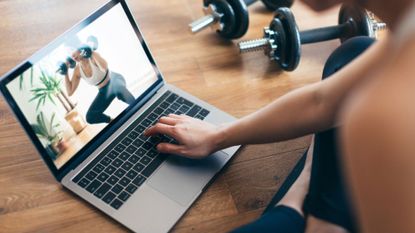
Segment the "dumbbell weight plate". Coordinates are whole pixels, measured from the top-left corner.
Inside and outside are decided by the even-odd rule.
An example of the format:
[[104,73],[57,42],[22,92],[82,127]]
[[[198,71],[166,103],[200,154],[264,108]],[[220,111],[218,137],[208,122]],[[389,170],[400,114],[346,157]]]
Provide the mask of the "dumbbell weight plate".
[[263,3],[269,10],[274,11],[281,7],[291,7],[293,3],[293,0],[261,0]]
[[366,10],[357,6],[347,5],[349,4],[343,4],[340,10],[339,15],[338,23],[341,24],[345,23],[350,20],[351,20],[352,26],[351,28],[352,32],[348,33],[349,36],[344,37],[339,39],[343,42],[352,37],[359,36],[373,36],[373,33],[371,27],[371,23],[367,13]]
[[204,0],[204,6],[208,8],[209,4],[214,4],[212,5],[216,6],[218,12],[222,13],[224,16],[221,20],[221,21],[224,25],[223,29],[216,32],[225,38],[231,38],[232,34],[235,29],[235,14],[231,6],[224,1],[226,0]]
[[228,2],[231,6],[235,14],[235,29],[232,33],[232,37],[228,38],[230,39],[234,39],[242,37],[246,32],[248,29],[249,23],[249,19],[248,10],[246,5],[243,0],[227,0]]
[[278,39],[277,43],[278,47],[274,58],[279,64],[282,69],[287,71],[291,71],[295,69],[298,65],[300,60],[301,54],[301,42],[298,28],[297,27],[295,19],[290,9],[285,7],[283,7],[276,10],[274,18],[270,25],[270,29],[275,31]]

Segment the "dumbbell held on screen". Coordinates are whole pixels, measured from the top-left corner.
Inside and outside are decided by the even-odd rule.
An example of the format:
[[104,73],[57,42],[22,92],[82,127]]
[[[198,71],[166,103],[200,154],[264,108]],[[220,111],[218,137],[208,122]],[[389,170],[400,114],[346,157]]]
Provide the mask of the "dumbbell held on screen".
[[294,16],[289,8],[281,8],[276,11],[273,19],[268,27],[264,28],[264,34],[263,38],[238,43],[240,53],[256,51],[263,51],[271,60],[276,62],[283,70],[292,71],[298,67],[301,55],[301,45],[304,44],[316,43],[335,39],[339,39],[343,42],[352,37],[361,36],[377,37],[377,32],[386,28],[386,24],[375,19],[374,15],[366,10],[356,6],[347,5],[343,5],[340,10],[339,15],[339,25],[335,26],[313,29],[299,32]]
[[[212,28],[222,37],[228,39],[234,39],[239,38],[245,34],[248,28],[249,23],[249,19],[247,7],[258,1],[259,0],[203,0],[203,9],[205,16],[189,24],[189,28],[192,33],[196,33],[210,26]],[[284,6],[287,7],[292,6],[293,0],[261,0],[266,7],[272,11]]]

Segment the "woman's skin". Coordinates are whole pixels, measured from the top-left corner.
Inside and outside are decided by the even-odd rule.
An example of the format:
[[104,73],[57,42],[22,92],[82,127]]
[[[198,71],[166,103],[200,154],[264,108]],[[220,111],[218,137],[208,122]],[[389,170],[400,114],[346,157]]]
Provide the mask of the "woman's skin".
[[[68,74],[65,75],[65,82],[66,90],[69,96],[71,96],[76,90],[81,80],[80,67],[81,66],[84,73],[87,77],[91,77],[92,75],[92,68],[89,63],[88,59],[84,58],[80,55],[80,51],[76,50],[72,53],[72,57],[77,63],[77,64],[75,68],[71,79],[70,79]],[[99,65],[95,63],[98,62],[100,66],[101,67],[105,70],[109,69],[108,68],[108,65],[105,59],[102,58],[99,53],[98,53],[94,51],[91,56],[91,62],[96,65]],[[110,77],[106,77],[106,80],[105,80],[99,85],[96,87],[100,88],[104,87],[108,82]]]
[[[415,232],[415,188],[412,184],[415,177],[415,142],[415,109],[414,105],[415,95],[415,67],[412,63],[415,59],[415,34],[397,50],[395,46],[393,34],[406,10],[415,0],[302,0],[314,10],[323,10],[343,2],[357,4],[370,10],[388,24],[391,34],[374,45],[344,68],[336,73],[329,79],[296,90],[276,100],[272,103],[256,112],[229,124],[215,125],[185,116],[171,115],[161,118],[157,124],[146,131],[146,135],[165,134],[174,137],[180,145],[162,143],[157,146],[158,151],[194,158],[201,158],[213,152],[233,145],[265,143],[286,140],[340,126],[340,143],[346,174],[362,232]],[[306,232],[346,232],[342,228],[313,217],[308,216]],[[309,186],[305,178],[297,180],[286,196],[293,197],[300,194],[294,191],[303,189],[299,186]],[[288,205],[297,209],[301,198],[289,198]],[[292,188],[294,194],[290,194]]]

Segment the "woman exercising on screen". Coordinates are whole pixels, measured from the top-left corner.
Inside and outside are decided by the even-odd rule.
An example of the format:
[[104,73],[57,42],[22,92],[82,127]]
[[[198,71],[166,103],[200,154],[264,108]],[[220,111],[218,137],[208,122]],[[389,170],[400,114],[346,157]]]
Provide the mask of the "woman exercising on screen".
[[104,112],[112,102],[116,98],[128,104],[132,104],[136,100],[126,87],[126,82],[122,75],[109,70],[106,60],[98,53],[92,50],[87,44],[79,48],[72,53],[72,58],[77,62],[71,80],[69,77],[68,72],[65,72],[65,84],[68,95],[71,96],[76,90],[82,78],[87,84],[98,87],[98,93],[88,110],[86,116],[87,122],[91,124],[104,123],[108,123],[112,120],[110,116],[104,114]]

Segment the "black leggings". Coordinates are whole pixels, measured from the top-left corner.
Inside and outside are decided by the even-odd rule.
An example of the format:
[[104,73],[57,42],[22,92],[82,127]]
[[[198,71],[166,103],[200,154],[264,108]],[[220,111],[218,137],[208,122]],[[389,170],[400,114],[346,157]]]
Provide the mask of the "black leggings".
[[87,122],[91,124],[104,123],[108,123],[112,120],[110,117],[104,114],[104,112],[112,102],[116,98],[128,104],[132,104],[135,100],[134,96],[130,93],[126,87],[126,83],[122,75],[114,72],[109,72],[110,78],[108,83],[104,87],[100,88],[98,93],[88,110],[86,114],[86,118]]
[[[341,167],[339,163],[339,155],[336,144],[336,130],[332,129],[327,131],[315,134],[313,157],[309,191],[305,200],[303,208],[306,215],[310,214],[316,217],[340,226],[351,232],[356,232],[357,227],[343,177]],[[259,219],[249,224],[232,231],[234,233],[240,233],[257,232],[266,233],[270,232],[295,233],[302,233],[305,229],[305,219],[295,210],[285,206],[277,206],[262,215]],[[367,49],[375,40],[368,37],[357,37],[348,40],[333,52],[326,62],[323,73],[323,80],[339,70]]]

